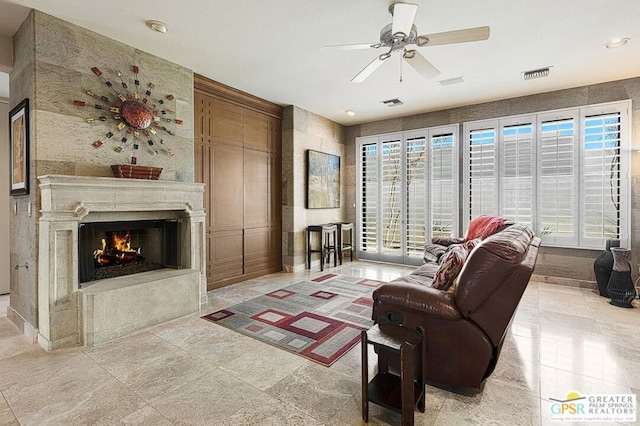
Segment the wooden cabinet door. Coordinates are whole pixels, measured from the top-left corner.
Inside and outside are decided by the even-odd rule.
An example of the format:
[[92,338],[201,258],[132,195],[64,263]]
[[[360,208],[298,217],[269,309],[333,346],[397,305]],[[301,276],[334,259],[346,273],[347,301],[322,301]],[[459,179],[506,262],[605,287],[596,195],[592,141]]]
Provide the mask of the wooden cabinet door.
[[282,266],[281,257],[281,118],[276,118],[283,112],[278,106],[245,94],[234,94],[232,89],[198,76],[194,78],[196,89],[194,96],[195,158],[196,181],[205,183],[205,204],[207,233],[207,280],[209,289],[280,270]]
[[243,255],[244,204],[243,193],[244,170],[243,159],[243,148],[218,143],[214,145],[213,174],[212,192],[211,197],[213,203],[212,207],[213,235],[213,258],[214,266],[213,276],[214,282],[244,274]]

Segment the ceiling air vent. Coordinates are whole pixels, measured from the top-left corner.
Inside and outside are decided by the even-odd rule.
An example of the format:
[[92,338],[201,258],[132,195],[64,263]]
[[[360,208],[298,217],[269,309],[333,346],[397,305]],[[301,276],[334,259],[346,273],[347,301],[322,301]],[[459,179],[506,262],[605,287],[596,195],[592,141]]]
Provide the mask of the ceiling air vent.
[[546,77],[549,75],[550,71],[550,67],[544,67],[546,68],[542,68],[523,72],[522,75],[522,79],[525,80],[529,80],[541,78]]
[[403,104],[403,102],[396,98],[392,99],[390,99],[388,100],[382,101],[382,103],[390,107],[398,106]]

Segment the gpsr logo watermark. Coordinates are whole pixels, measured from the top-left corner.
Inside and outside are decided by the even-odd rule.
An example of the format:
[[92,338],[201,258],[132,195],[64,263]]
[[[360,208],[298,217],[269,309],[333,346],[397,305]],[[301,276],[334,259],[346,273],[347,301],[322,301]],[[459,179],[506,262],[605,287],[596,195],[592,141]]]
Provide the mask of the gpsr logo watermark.
[[636,422],[636,394],[603,394],[581,395],[576,392],[569,392],[565,400],[549,398],[552,403],[550,407],[551,421],[583,421]]

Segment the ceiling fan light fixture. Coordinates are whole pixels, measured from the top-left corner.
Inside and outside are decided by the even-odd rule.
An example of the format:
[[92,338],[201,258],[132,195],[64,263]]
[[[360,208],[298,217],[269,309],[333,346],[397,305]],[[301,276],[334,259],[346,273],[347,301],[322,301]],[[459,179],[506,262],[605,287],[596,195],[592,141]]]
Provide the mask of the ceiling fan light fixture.
[[416,51],[414,50],[407,50],[403,53],[403,57],[406,59],[412,59],[415,57],[416,53]]
[[148,28],[156,32],[163,33],[163,34],[167,32],[167,26],[163,22],[155,20],[147,20],[145,23]]
[[417,46],[422,47],[428,44],[429,43],[429,39],[427,36],[421,35],[423,36],[419,36],[416,38],[416,42]]
[[620,38],[612,40],[606,43],[603,47],[606,49],[613,49],[621,47],[627,44],[630,40],[630,38],[626,37],[622,38]]

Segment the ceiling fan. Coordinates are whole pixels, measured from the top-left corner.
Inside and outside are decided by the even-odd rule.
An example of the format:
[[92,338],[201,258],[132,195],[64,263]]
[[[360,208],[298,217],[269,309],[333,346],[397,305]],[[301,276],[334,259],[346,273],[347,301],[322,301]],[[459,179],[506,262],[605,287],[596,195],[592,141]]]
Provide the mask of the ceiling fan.
[[485,40],[489,38],[490,28],[486,26],[421,35],[417,36],[417,30],[414,21],[418,6],[414,4],[404,3],[394,3],[388,8],[393,17],[392,23],[387,25],[381,30],[379,43],[326,46],[321,50],[333,49],[344,50],[366,49],[371,48],[377,49],[384,48],[389,50],[379,55],[352,79],[352,83],[361,83],[383,64],[386,60],[390,58],[392,53],[401,52],[404,60],[426,79],[431,79],[440,74],[439,70],[433,65],[420,53],[410,46],[423,47]]

